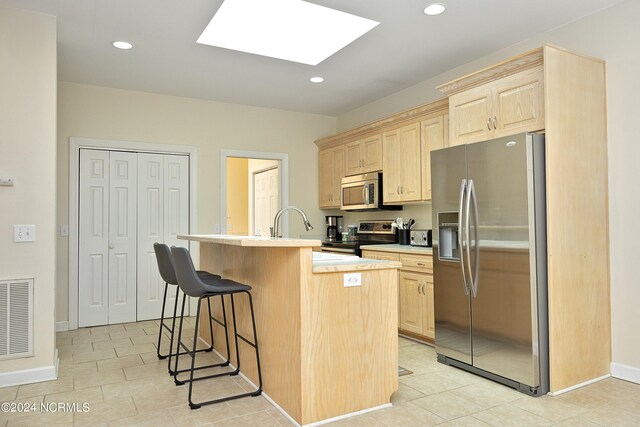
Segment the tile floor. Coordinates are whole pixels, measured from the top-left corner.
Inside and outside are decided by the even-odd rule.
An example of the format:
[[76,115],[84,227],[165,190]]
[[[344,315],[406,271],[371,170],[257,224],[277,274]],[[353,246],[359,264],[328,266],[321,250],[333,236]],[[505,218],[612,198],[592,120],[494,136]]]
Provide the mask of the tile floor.
[[[185,386],[176,387],[167,373],[166,362],[156,358],[157,321],[150,321],[82,329],[56,334],[60,360],[59,380],[0,389],[0,402],[40,403],[71,402],[87,402],[90,406],[90,412],[20,413],[0,412],[0,426],[75,425],[108,426],[290,426],[290,422],[262,397],[247,398],[205,407],[192,411],[187,406]],[[555,398],[548,397],[532,398],[487,380],[438,363],[433,348],[400,338],[400,364],[414,373],[400,378],[400,388],[392,397],[393,407],[332,423],[331,426],[502,426],[543,426],[552,425],[575,426],[640,426],[640,385],[613,379],[608,379]],[[240,377],[215,380],[215,393],[226,394],[250,389]],[[211,398],[212,387],[204,380],[195,387],[195,398]],[[210,362],[216,357],[210,353],[200,353],[204,362]],[[193,329],[193,319],[186,322]]]

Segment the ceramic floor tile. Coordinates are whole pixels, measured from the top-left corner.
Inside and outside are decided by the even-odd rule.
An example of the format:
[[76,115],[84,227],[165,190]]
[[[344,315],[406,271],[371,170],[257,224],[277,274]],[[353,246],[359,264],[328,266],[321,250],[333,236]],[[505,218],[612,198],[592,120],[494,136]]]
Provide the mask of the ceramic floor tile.
[[450,420],[461,417],[471,415],[485,409],[472,400],[468,400],[451,392],[444,392],[425,397],[414,401],[412,403],[433,413],[446,420]]
[[493,426],[500,427],[520,427],[529,426],[536,427],[551,426],[554,422],[519,408],[510,404],[504,404],[499,406],[476,413],[473,417]]
[[125,330],[141,329],[150,328],[155,328],[156,332],[157,332],[159,326],[157,322],[154,320],[150,320],[148,321],[144,321],[132,323],[125,324],[124,327]]
[[124,347],[129,347],[133,345],[132,340],[128,337],[125,337],[117,339],[112,339],[108,341],[95,342],[92,344],[94,350],[110,349],[114,348],[116,349]]
[[74,426],[90,426],[92,427],[98,423],[110,422],[116,420],[136,415],[137,411],[132,398],[130,397],[100,402],[90,405],[90,411],[86,412],[79,412],[74,415]]
[[[136,345],[141,344],[156,344],[158,340],[158,336],[159,335],[156,334],[152,335],[144,335],[134,336],[130,337],[131,341]],[[164,337],[163,335],[162,342],[164,345],[165,341],[168,345],[169,341],[169,337]]]
[[72,359],[74,363],[79,363],[92,361],[96,361],[116,358],[117,356],[114,349],[105,349],[103,350],[99,350],[85,353],[75,354],[73,355]]
[[411,375],[406,379],[402,378],[402,382],[412,388],[426,395],[429,395],[451,390],[462,387],[464,385],[450,378],[440,372],[434,372],[430,373],[417,375]]
[[605,426],[618,426],[622,427],[631,426],[640,426],[640,408],[636,407],[634,412],[621,409],[612,404],[608,404],[595,409],[584,412],[583,417],[592,422]]
[[104,372],[100,372],[95,375],[82,377],[78,377],[74,378],[74,386],[76,390],[86,388],[121,382],[125,380],[124,372],[120,369],[115,369],[110,371]]
[[483,380],[451,391],[452,394],[466,399],[472,401],[485,409],[521,399],[526,396],[506,386],[487,380]]
[[144,331],[143,329],[134,329],[130,330],[125,330],[112,332],[109,334],[111,338],[111,339],[115,340],[116,339],[130,337],[139,336],[143,336],[147,335]]
[[87,335],[84,335],[72,338],[73,345],[86,344],[103,341],[108,341],[112,339],[109,333],[103,332],[105,333],[99,333]]
[[392,395],[391,399],[391,403],[395,405],[400,403],[407,402],[424,397],[426,395],[408,386],[403,383],[399,383],[399,387],[397,391]]
[[61,392],[65,392],[73,390],[73,379],[62,379],[19,386],[18,392],[16,398],[19,399],[37,396],[43,396],[49,394]]
[[408,427],[431,426],[439,424],[445,421],[441,417],[417,405],[413,402],[408,402],[394,405],[390,408],[381,409],[367,414],[372,418],[381,423],[387,426],[400,427]]
[[115,358],[97,361],[97,368],[99,372],[110,371],[110,370],[119,369],[142,365],[143,362],[139,355],[133,355],[129,356]]
[[90,328],[91,335],[103,334],[105,333],[116,332],[120,332],[125,330],[124,324],[114,324],[116,325],[111,325],[99,326]]
[[44,398],[45,403],[55,402],[72,403],[79,403],[81,404],[87,402],[92,404],[96,402],[101,402],[103,399],[102,391],[100,386],[90,387],[91,388],[79,389],[66,392],[48,394]]
[[7,427],[36,427],[41,426],[45,427],[58,426],[69,426],[73,425],[73,418],[74,414],[70,412],[51,412],[47,413],[36,413],[26,416],[8,419]]
[[18,390],[18,386],[12,386],[14,387],[10,387],[0,388],[0,402],[11,401],[15,399],[16,399],[17,394]]
[[491,425],[471,416],[466,416],[449,421],[438,425],[438,427],[478,427],[489,426]]
[[280,427],[279,422],[266,411],[262,411],[253,413],[247,415],[230,418],[215,422],[211,424],[212,426],[237,427],[255,426],[268,427]]
[[116,348],[115,350],[118,356],[118,357],[122,357],[137,354],[152,352],[156,349],[154,345],[150,343],[145,344],[141,344],[124,347]]
[[552,421],[558,423],[570,418],[576,417],[585,413],[588,409],[548,396],[541,396],[536,398],[525,396],[525,397],[513,403],[513,405]]

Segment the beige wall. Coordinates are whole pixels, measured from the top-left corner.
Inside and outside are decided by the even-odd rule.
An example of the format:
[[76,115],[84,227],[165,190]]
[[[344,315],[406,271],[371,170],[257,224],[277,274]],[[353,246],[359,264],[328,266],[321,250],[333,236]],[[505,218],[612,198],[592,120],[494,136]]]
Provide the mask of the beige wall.
[[227,174],[226,178],[227,188],[227,232],[230,234],[243,235],[247,235],[248,231],[249,218],[248,213],[248,159],[244,158],[227,158]]
[[[215,224],[220,224],[220,149],[229,149],[288,153],[290,166],[289,201],[304,208],[312,216],[311,221],[320,224],[322,217],[317,207],[318,191],[315,182],[317,171],[317,152],[313,140],[336,132],[335,118],[324,116],[139,92],[60,82],[58,88],[58,171],[57,200],[58,218],[60,225],[68,222],[68,142],[70,136],[189,145],[197,147],[197,223],[192,231],[198,233],[213,233]],[[68,320],[68,238],[57,238],[57,321]],[[290,235],[305,234],[301,223],[291,221]]]
[[[387,97],[361,107],[338,117],[338,129],[343,130],[442,97],[435,87],[449,80],[490,65],[548,42],[578,52],[607,60],[607,97],[608,119],[610,238],[613,362],[635,368],[636,379],[640,378],[640,331],[637,327],[637,306],[640,299],[640,288],[635,265],[638,257],[637,242],[640,231],[640,192],[637,188],[637,163],[640,158],[640,148],[638,132],[635,125],[640,114],[640,47],[640,27],[637,20],[640,15],[640,1],[628,0],[618,5],[467,64]],[[430,219],[420,217],[423,223],[430,223]],[[602,255],[607,256],[607,248],[603,248]]]
[[[0,187],[0,279],[35,277],[34,288],[34,357],[0,361],[0,373],[54,366],[55,333],[54,308],[50,302],[55,296],[55,220],[56,152],[55,148],[56,114],[56,23],[55,17],[24,12],[0,7],[0,175],[15,176],[15,187]],[[13,224],[35,224],[36,241],[31,243],[13,243]]]

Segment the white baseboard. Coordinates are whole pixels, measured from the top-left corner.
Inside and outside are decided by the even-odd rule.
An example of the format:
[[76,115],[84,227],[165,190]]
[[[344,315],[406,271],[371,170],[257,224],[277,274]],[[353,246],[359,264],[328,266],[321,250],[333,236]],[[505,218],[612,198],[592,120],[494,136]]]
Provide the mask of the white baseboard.
[[56,322],[56,332],[67,331],[69,330],[69,322],[67,321],[59,321],[61,322]]
[[553,392],[549,392],[548,395],[553,396],[557,396],[574,390],[605,379],[610,377],[612,375],[608,374],[603,376],[589,380],[579,384],[560,390]]
[[56,380],[58,376],[58,366],[59,362],[57,349],[56,349],[54,364],[50,366],[43,367],[11,372],[0,373],[0,388],[5,387],[28,384]]
[[640,368],[622,364],[616,363],[611,363],[611,376],[624,380],[640,384]]

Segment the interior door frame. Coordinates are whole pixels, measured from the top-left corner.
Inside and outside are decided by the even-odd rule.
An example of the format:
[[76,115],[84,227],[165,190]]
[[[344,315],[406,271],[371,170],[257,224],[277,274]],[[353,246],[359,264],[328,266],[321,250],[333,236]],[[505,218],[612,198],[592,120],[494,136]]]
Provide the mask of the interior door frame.
[[[284,207],[289,205],[288,197],[289,193],[289,165],[287,153],[267,152],[222,149],[220,158],[220,232],[225,235],[227,231],[226,227],[227,207],[226,198],[227,200],[227,184],[226,180],[227,170],[227,158],[241,158],[254,159],[275,160],[279,161],[280,198],[280,206]],[[284,215],[281,220],[283,236],[288,236],[289,225],[288,216]]]
[[[197,150],[195,146],[115,140],[110,140],[93,138],[69,137],[69,251],[68,256],[69,277],[68,300],[68,330],[78,329],[78,290],[79,286],[78,269],[79,245],[79,222],[78,218],[79,202],[79,161],[80,149],[98,149],[110,151],[122,151],[164,154],[188,155],[189,161],[189,233],[197,222],[196,206],[197,188],[197,166],[196,162]],[[193,245],[193,249],[189,243],[189,248],[196,263],[199,258],[198,245]]]

